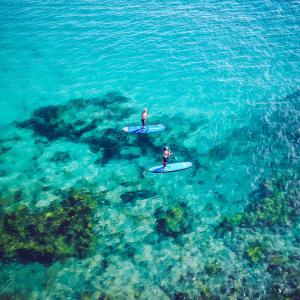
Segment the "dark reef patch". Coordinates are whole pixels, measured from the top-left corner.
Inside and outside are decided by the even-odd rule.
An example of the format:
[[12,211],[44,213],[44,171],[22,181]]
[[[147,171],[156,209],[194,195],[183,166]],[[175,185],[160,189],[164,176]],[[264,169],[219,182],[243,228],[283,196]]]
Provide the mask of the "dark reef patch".
[[122,194],[121,194],[120,198],[121,198],[123,203],[133,203],[138,200],[151,198],[155,196],[156,196],[156,192],[149,190],[143,189],[145,190],[142,190],[128,191]]
[[38,109],[34,111],[32,118],[24,122],[18,123],[18,126],[22,128],[27,128],[33,130],[37,134],[45,137],[49,140],[51,140],[62,137],[67,136],[71,136],[72,128],[71,124],[66,124],[62,117],[64,111],[67,106],[47,106]]
[[97,134],[87,138],[80,140],[83,142],[87,143],[89,146],[92,152],[96,153],[103,148],[106,153],[107,158],[111,159],[119,154],[122,148],[126,143],[128,140],[128,136],[123,132],[117,129],[109,128],[107,128]]
[[67,162],[71,158],[69,153],[64,151],[58,151],[51,157],[50,161],[53,162]]
[[0,155],[4,154],[11,150],[13,148],[11,147],[7,147],[4,146],[0,147]]
[[217,145],[210,149],[209,152],[209,158],[216,160],[223,160],[227,158],[230,154],[231,153],[229,145],[227,143],[224,143]]
[[[105,165],[110,159],[119,158],[120,152],[123,147],[129,144],[128,136],[120,130],[123,120],[131,116],[134,110],[130,107],[122,106],[130,100],[117,92],[107,94],[101,98],[85,99],[78,99],[70,100],[67,104],[42,107],[34,111],[30,119],[23,122],[17,123],[18,127],[32,130],[38,136],[52,142],[58,139],[63,138],[78,143],[84,143],[88,144],[92,152],[96,153],[103,150],[103,158],[98,161]],[[106,121],[111,121],[116,128],[105,127]],[[58,161],[61,158],[57,157]],[[5,148],[1,150],[4,152]]]
[[91,248],[93,237],[92,231],[93,225],[93,212],[94,201],[90,193],[81,191],[72,191],[65,195],[64,199],[60,204],[52,205],[46,210],[36,213],[30,212],[28,208],[24,206],[20,206],[13,212],[4,213],[0,222],[0,237],[1,241],[0,250],[0,258],[4,261],[9,261],[15,258],[19,259],[22,263],[31,262],[39,262],[47,264],[51,262],[73,256],[81,258],[87,255]]
[[140,149],[141,153],[146,154],[149,152],[158,153],[162,153],[163,148],[163,144],[162,146],[157,146],[157,145],[153,143],[152,138],[146,135],[138,135],[136,144]]
[[[17,125],[22,128],[27,128],[33,130],[37,134],[41,136],[45,137],[50,141],[61,138],[66,138],[71,140],[75,140],[80,138],[84,134],[93,130],[97,128],[98,124],[101,122],[101,118],[97,118],[90,120],[90,122],[80,119],[80,116],[76,115],[76,108],[78,109],[76,105],[72,107],[72,102],[74,105],[74,101],[70,101],[67,105],[45,106],[34,111],[32,118]],[[82,105],[85,103],[84,101]]]
[[173,295],[172,299],[175,300],[191,300],[191,299],[188,293],[182,292],[177,292]]
[[269,290],[270,299],[296,299],[300,299],[300,274],[299,257],[298,260],[293,262],[295,264],[290,263],[289,265],[286,263],[282,263],[274,265],[268,269],[272,277],[272,281],[270,285]]
[[222,270],[221,264],[216,260],[214,260],[206,263],[204,268],[204,272],[210,276],[217,274],[219,274]]
[[156,223],[156,228],[157,232],[167,237],[171,237],[175,238],[190,231],[190,221],[188,217],[188,212],[186,204],[181,202],[176,204],[172,207],[166,210],[160,208],[155,211]]

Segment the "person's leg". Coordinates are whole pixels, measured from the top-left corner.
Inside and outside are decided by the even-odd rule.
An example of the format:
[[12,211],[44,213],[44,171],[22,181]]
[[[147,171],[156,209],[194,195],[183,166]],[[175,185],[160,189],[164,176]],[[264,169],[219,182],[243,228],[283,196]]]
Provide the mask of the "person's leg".
[[164,169],[167,163],[167,160],[164,156],[163,158],[163,162],[162,162]]
[[145,124],[145,120],[143,119],[141,120],[142,124],[142,128],[144,128]]

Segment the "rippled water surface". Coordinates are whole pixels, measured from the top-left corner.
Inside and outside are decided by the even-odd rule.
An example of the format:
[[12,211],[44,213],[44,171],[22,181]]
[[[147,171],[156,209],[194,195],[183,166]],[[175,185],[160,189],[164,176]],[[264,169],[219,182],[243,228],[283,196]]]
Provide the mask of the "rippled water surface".
[[[4,1],[0,2],[0,209],[1,213],[0,232],[0,299],[300,299],[300,205],[299,182],[300,98],[300,6],[298,1],[191,1]],[[160,163],[163,145],[169,145],[175,154],[168,162],[192,161],[192,169],[170,174],[150,174],[146,169]],[[130,135],[120,130],[125,126],[139,123],[143,107],[149,108],[149,123],[166,125],[166,132],[149,135]]]

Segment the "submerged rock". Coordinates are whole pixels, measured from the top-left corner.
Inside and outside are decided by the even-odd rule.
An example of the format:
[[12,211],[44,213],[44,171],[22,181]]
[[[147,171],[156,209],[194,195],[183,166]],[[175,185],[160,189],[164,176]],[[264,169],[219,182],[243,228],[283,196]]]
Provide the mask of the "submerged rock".
[[0,299],[3,300],[23,300],[32,299],[32,294],[19,291],[21,292],[15,291],[17,292],[13,292],[7,293],[9,292],[1,293],[0,294]]
[[197,280],[195,283],[195,285],[198,291],[198,297],[195,299],[215,299],[212,297],[214,297],[211,291],[207,285],[202,281],[201,280]]
[[218,160],[223,160],[227,158],[230,154],[230,148],[228,144],[226,143],[222,144],[220,144],[215,146],[211,149],[209,151],[209,156],[211,159]]
[[205,273],[207,273],[209,275],[214,275],[220,273],[222,271],[222,267],[221,267],[220,263],[215,260],[211,262],[209,262],[207,263],[204,268]]
[[81,141],[88,144],[92,152],[97,153],[100,149],[104,149],[105,153],[106,153],[105,158],[108,160],[116,156],[119,156],[121,150],[124,145],[128,140],[128,139],[127,135],[123,132],[117,129],[109,128],[107,128],[100,132],[99,132],[95,135],[93,135],[89,137],[81,139]]
[[182,292],[178,292],[174,294],[172,298],[174,300],[189,300],[191,299],[188,293]]
[[17,124],[22,128],[28,128],[33,130],[37,134],[45,137],[49,140],[51,140],[62,137],[67,136],[65,137],[71,136],[73,128],[71,124],[67,124],[63,119],[63,113],[66,108],[66,105],[58,105],[56,106],[48,106],[42,107],[34,111],[32,118],[24,122]]
[[[30,119],[23,122],[17,123],[18,127],[32,130],[37,135],[51,142],[56,140],[62,138],[78,143],[85,143],[89,145],[91,151],[95,153],[99,152],[99,150],[103,150],[103,156],[100,162],[105,163],[114,158],[118,157],[122,148],[128,141],[128,135],[121,131],[118,123],[128,117],[133,113],[133,109],[123,105],[129,99],[117,93],[107,93],[103,98],[87,99],[78,99],[72,100],[63,105],[55,105],[42,107],[34,111]],[[52,157],[54,161],[59,160],[63,161],[64,157]],[[36,141],[39,139],[36,136]]]
[[50,161],[53,162],[66,162],[71,159],[71,157],[69,153],[64,151],[58,151],[51,157]]
[[160,210],[159,208],[155,213],[156,219],[156,228],[158,232],[166,236],[175,237],[176,237],[187,232],[188,230],[187,214],[186,207],[184,204],[180,203],[175,206],[165,211]]
[[222,217],[222,218],[218,225],[214,229],[216,233],[220,236],[222,236],[228,232],[230,232],[232,231],[241,224],[241,220],[242,220],[243,216],[242,214],[238,214],[231,217]]
[[300,293],[300,274],[299,263],[287,265],[287,263],[281,265],[275,266],[271,269],[268,270],[272,276],[272,283],[270,284],[269,291],[270,299],[299,299]]
[[93,227],[93,214],[92,214],[94,202],[90,193],[86,192],[70,191],[62,202],[56,205],[52,204],[48,209],[35,213],[30,212],[28,208],[24,206],[19,206],[15,211],[6,213],[5,212],[0,222],[0,237],[1,241],[0,250],[0,258],[5,261],[16,258],[23,262],[33,261],[36,262],[47,263],[72,256],[83,257],[88,253],[91,247],[93,239],[92,229]]
[[153,191],[149,190],[137,190],[135,191],[130,191],[123,193],[120,197],[124,203],[133,203],[137,200],[142,199],[147,199],[155,196],[157,194]]

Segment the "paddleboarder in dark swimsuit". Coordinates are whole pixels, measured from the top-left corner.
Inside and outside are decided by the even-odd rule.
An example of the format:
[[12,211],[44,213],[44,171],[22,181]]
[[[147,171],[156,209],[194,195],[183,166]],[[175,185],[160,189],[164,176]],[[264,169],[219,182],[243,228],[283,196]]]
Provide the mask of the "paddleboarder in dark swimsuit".
[[163,158],[162,165],[163,163],[163,168],[165,168],[167,164],[168,158],[173,154],[168,146],[165,146],[163,152]]

